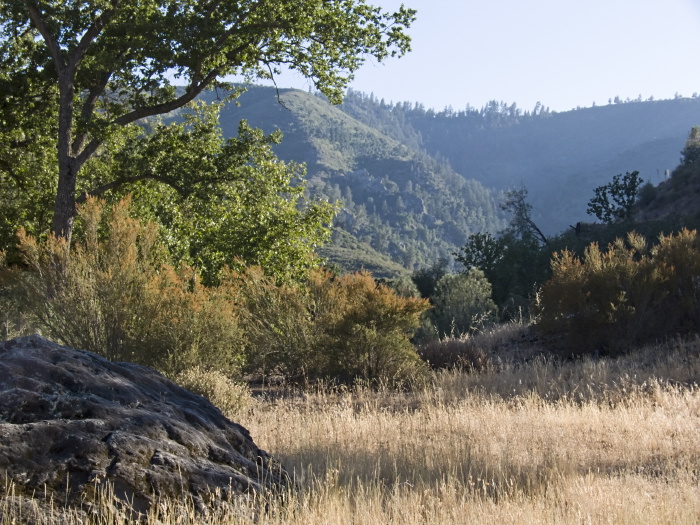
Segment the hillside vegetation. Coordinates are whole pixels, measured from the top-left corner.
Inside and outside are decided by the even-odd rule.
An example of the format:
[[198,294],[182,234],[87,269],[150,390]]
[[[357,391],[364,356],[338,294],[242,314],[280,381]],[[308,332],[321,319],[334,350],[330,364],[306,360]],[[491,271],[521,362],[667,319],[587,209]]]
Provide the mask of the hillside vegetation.
[[498,191],[525,186],[529,189],[536,221],[548,235],[556,234],[586,217],[586,204],[594,188],[608,181],[614,174],[637,170],[644,180],[656,185],[676,166],[688,131],[700,121],[700,101],[697,97],[655,101],[630,101],[557,113],[538,105],[533,111],[525,111],[514,104],[493,101],[483,108],[448,109],[437,112],[412,103],[387,104],[363,93],[351,93],[341,108],[362,121],[376,126],[388,134],[449,164],[456,172]]
[[[587,221],[586,205],[596,187],[608,181],[614,174],[637,169],[644,180],[657,186],[678,163],[679,153],[689,129],[700,120],[700,100],[696,98],[655,101],[629,101],[555,114],[541,105],[530,112],[495,100],[483,108],[447,109],[437,112],[416,103],[392,103],[350,90],[341,106],[332,106],[324,97],[297,90],[250,86],[238,101],[240,105],[226,104],[221,119],[225,137],[235,135],[240,118],[269,133],[279,128],[285,136],[275,150],[282,159],[306,163],[308,190],[312,195],[321,196],[342,206],[334,225],[410,271],[430,264],[442,257],[451,258],[453,252],[466,243],[470,235],[481,232],[494,234],[505,227],[505,214],[499,207],[502,191],[527,187],[534,221],[548,235],[560,234],[578,221]],[[359,264],[333,260],[338,266],[352,268]],[[378,257],[372,264],[376,268],[382,265]]]
[[[367,124],[360,121],[327,102],[324,98],[297,90],[251,87],[239,98],[240,106],[229,104],[222,109],[221,120],[225,136],[234,133],[241,118],[269,133],[279,128],[285,136],[274,151],[284,160],[307,163],[307,189],[312,196],[320,196],[340,204],[341,211],[336,219],[336,226],[409,270],[428,264],[441,257],[447,257],[473,233],[481,231],[495,232],[504,226],[503,215],[498,206],[497,195],[480,183],[460,176],[445,164]],[[342,260],[331,260],[338,265],[344,264]],[[378,259],[373,265],[382,266]],[[344,268],[358,266],[354,263]]]

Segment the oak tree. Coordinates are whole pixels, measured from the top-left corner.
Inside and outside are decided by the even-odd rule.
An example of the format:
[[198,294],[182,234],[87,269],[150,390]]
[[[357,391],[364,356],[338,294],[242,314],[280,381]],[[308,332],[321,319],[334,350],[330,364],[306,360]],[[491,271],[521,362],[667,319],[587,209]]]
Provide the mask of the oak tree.
[[[71,0],[0,0],[0,88],[5,99],[0,106],[0,135],[16,134],[3,148],[30,148],[47,136],[36,129],[48,126],[56,148],[55,198],[51,231],[71,239],[77,199],[84,193],[96,194],[132,181],[109,180],[108,169],[93,181],[82,180],[86,163],[115,141],[138,134],[130,130],[148,118],[184,107],[206,89],[220,87],[228,75],[243,75],[251,79],[274,76],[284,66],[302,73],[334,102],[338,102],[352,75],[369,56],[379,61],[407,52],[411,41],[405,32],[414,19],[415,11],[402,7],[392,14],[358,0]],[[0,165],[0,170],[30,186],[35,175],[12,165]]]

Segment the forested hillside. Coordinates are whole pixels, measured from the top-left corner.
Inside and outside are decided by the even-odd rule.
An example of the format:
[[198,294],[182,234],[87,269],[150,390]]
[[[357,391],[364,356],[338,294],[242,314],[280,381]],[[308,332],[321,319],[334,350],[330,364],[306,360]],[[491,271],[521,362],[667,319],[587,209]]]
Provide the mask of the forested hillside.
[[688,131],[700,121],[700,101],[697,97],[658,101],[619,101],[608,105],[557,113],[541,105],[527,112],[513,104],[493,101],[483,108],[449,109],[436,112],[417,103],[389,103],[367,94],[349,91],[342,105],[334,107],[322,96],[297,90],[252,86],[238,99],[238,105],[226,104],[220,117],[225,136],[234,136],[241,118],[269,133],[279,128],[285,136],[275,150],[282,159],[307,163],[307,191],[341,205],[334,226],[358,239],[349,250],[347,238],[337,234],[334,239],[346,239],[345,248],[331,250],[330,259],[346,269],[366,261],[382,276],[397,275],[375,252],[388,257],[410,271],[450,255],[475,232],[495,233],[504,227],[506,218],[499,206],[501,192],[527,187],[534,222],[548,235],[555,235],[580,221],[593,221],[585,210],[595,188],[609,181],[616,174],[636,170],[644,180],[657,186],[677,164]]
[[[451,257],[452,252],[465,243],[470,234],[482,231],[495,232],[504,226],[504,220],[495,194],[476,181],[466,179],[444,164],[371,126],[360,122],[318,96],[296,90],[276,90],[272,88],[252,87],[238,99],[240,106],[229,104],[222,110],[221,119],[224,135],[233,136],[240,119],[247,119],[252,126],[261,128],[268,133],[280,128],[285,136],[275,151],[284,160],[307,163],[307,189],[313,195],[321,195],[341,206],[335,222],[336,227],[351,234],[360,242],[353,247],[358,259],[377,258],[372,249],[387,256],[407,269],[429,264],[441,257]],[[395,276],[395,271],[380,264],[375,269],[380,275]],[[344,267],[353,267],[339,259],[333,260]]]
[[657,101],[628,101],[556,114],[539,105],[531,111],[524,111],[513,104],[493,101],[481,109],[469,107],[459,111],[448,109],[438,112],[410,103],[389,104],[370,95],[350,91],[341,109],[414,148],[420,148],[432,157],[448,163],[456,172],[497,191],[527,186],[533,207],[533,215],[539,226],[548,234],[555,234],[580,220],[586,220],[586,203],[592,197],[594,188],[609,181],[614,174],[637,170],[643,179],[657,185],[678,163],[681,149],[690,129],[700,121],[700,100],[696,97]]

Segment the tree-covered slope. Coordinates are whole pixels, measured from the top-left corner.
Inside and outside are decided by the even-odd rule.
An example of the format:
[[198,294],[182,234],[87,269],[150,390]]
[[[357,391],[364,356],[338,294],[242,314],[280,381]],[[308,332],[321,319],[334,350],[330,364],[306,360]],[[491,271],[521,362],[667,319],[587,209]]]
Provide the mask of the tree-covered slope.
[[691,127],[700,123],[700,98],[681,98],[659,101],[636,101],[556,113],[540,107],[531,112],[495,101],[480,109],[433,111],[412,103],[387,104],[370,96],[351,92],[341,107],[349,114],[380,129],[408,145],[422,149],[434,158],[441,159],[466,178],[477,180],[489,188],[504,190],[524,185],[528,188],[536,221],[549,234],[557,233],[580,220],[586,220],[586,205],[596,187],[609,181],[614,174],[638,170],[644,180],[657,184],[665,178],[665,173],[677,165],[680,151]]
[[466,241],[468,235],[481,231],[495,232],[504,225],[495,193],[487,189],[480,183],[460,176],[447,166],[356,119],[327,102],[324,98],[298,90],[277,90],[265,87],[251,87],[238,100],[238,104],[227,104],[222,111],[221,120],[224,134],[232,137],[240,120],[245,119],[253,126],[269,132],[280,129],[285,137],[275,151],[282,159],[307,163],[307,185],[309,193],[340,203],[341,209],[336,220],[336,226],[408,269],[431,263],[439,257],[448,257]]

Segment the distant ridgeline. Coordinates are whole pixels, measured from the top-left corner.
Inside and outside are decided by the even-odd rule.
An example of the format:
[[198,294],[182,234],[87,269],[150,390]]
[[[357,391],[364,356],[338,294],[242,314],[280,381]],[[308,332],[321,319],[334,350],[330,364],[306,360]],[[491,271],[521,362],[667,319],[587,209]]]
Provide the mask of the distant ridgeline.
[[[441,257],[448,257],[475,232],[497,232],[507,223],[498,204],[500,191],[527,186],[536,224],[548,235],[562,232],[570,224],[593,219],[586,215],[586,206],[597,186],[607,183],[615,174],[637,169],[644,180],[658,184],[677,164],[690,128],[700,123],[700,98],[620,103],[555,114],[539,104],[529,113],[506,103],[493,102],[481,109],[432,111],[414,103],[390,103],[350,90],[342,106],[334,107],[323,98],[303,91],[252,86],[238,99],[240,106],[229,104],[222,110],[221,121],[225,137],[234,135],[241,118],[269,133],[280,128],[285,138],[275,151],[284,160],[307,163],[307,185],[310,193],[342,204],[334,226],[356,237],[353,247],[359,261],[377,259],[376,272],[382,273],[377,251],[408,269],[429,265]],[[385,276],[395,275],[397,270],[386,268]]]
[[556,113],[538,103],[532,111],[523,111],[514,104],[493,101],[480,110],[471,107],[458,111],[449,108],[439,112],[411,103],[387,104],[370,95],[350,91],[342,107],[350,115],[402,142],[448,164],[459,174],[477,180],[487,187],[498,190],[527,187],[533,208],[533,218],[547,235],[557,234],[578,221],[593,220],[586,213],[586,208],[595,188],[610,181],[615,174],[637,170],[645,181],[657,185],[678,165],[681,151],[692,127],[700,124],[700,98],[676,98],[672,100],[622,101],[617,97],[607,105]]

